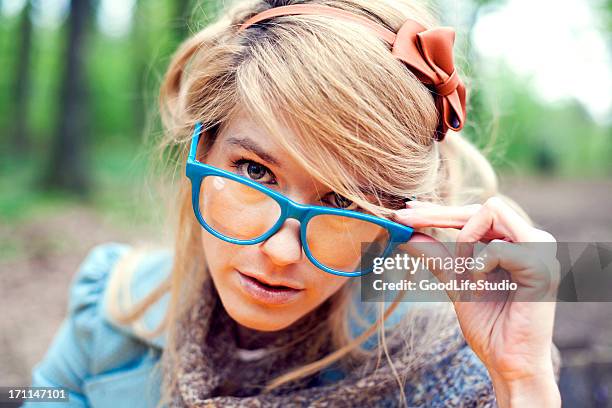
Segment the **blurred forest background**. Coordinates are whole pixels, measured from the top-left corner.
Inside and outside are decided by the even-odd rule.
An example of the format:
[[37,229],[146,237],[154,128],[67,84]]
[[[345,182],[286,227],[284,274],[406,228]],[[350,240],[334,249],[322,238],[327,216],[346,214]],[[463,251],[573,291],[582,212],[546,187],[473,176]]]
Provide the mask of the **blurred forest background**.
[[[152,170],[148,165],[153,150],[144,137],[160,133],[156,107],[159,81],[178,43],[214,18],[224,4],[223,0],[0,0],[0,310],[7,311],[0,326],[0,385],[27,384],[32,364],[40,359],[65,312],[69,280],[89,248],[106,240],[131,241],[153,237],[160,232],[156,198],[144,181]],[[468,118],[464,133],[483,149],[501,175],[502,191],[518,201],[539,225],[551,231],[560,241],[612,240],[612,78],[612,0],[527,1],[523,0],[430,0],[444,23],[457,28],[456,61],[470,78]],[[612,368],[612,330],[603,327],[566,328],[586,313],[594,323],[599,316],[610,316],[610,306],[562,314],[555,337],[567,361],[579,361],[574,372],[570,363],[564,372],[566,401],[583,401],[568,406],[610,406]],[[603,346],[606,364],[593,371],[593,349],[600,355]],[[516,31],[505,32],[501,20]],[[591,353],[572,357],[575,350]],[[577,41],[572,48],[563,41]],[[23,324],[24,313],[30,323]]]

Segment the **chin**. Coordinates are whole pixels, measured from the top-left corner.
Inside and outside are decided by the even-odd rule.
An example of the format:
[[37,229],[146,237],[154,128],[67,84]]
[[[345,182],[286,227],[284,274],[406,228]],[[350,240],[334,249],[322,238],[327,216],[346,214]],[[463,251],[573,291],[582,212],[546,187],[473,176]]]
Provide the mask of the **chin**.
[[239,295],[230,297],[227,303],[223,301],[223,295],[221,299],[224,307],[230,317],[241,325],[254,330],[265,331],[276,331],[281,330],[289,326],[297,319],[293,319],[286,313],[274,308],[266,308],[263,306],[253,304]]
[[296,310],[289,305],[281,306],[273,306],[259,303],[255,300],[251,298],[241,290],[237,283],[230,279],[222,279],[229,275],[220,276],[221,282],[218,281],[213,273],[213,279],[223,306],[230,317],[241,325],[254,330],[265,331],[274,331],[281,330],[291,325],[294,321],[299,319],[300,316],[294,316]]

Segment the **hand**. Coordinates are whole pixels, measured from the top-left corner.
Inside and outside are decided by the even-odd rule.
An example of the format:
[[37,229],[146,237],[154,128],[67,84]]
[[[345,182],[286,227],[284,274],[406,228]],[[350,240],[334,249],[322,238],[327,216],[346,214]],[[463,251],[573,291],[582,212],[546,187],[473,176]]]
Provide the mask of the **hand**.
[[[409,208],[396,212],[396,221],[417,229],[427,227],[460,229],[457,238],[455,257],[484,257],[484,267],[459,276],[453,271],[443,270],[432,270],[438,279],[445,282],[451,279],[496,281],[493,276],[504,272],[518,287],[516,291],[509,291],[492,299],[465,301],[459,292],[446,291],[453,303],[463,335],[470,346],[485,365],[490,373],[500,406],[527,406],[526,402],[535,406],[560,406],[559,392],[554,379],[552,360],[552,338],[555,307],[554,300],[559,281],[559,264],[556,258],[556,241],[550,233],[534,228],[505,202],[501,198],[493,197],[482,204],[453,207],[413,201],[408,203]],[[444,245],[430,236],[416,232],[405,246],[407,252],[428,257],[453,257]],[[476,242],[488,243],[478,255],[472,254]],[[544,295],[551,301],[541,301]]]

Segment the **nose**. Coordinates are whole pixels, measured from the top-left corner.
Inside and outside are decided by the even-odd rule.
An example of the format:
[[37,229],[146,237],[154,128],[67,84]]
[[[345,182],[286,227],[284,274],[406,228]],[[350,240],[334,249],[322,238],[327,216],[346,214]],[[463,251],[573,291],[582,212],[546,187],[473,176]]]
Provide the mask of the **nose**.
[[287,219],[278,231],[262,243],[261,249],[270,259],[276,266],[284,266],[299,262],[302,258],[302,246],[300,236],[300,223],[294,219]]

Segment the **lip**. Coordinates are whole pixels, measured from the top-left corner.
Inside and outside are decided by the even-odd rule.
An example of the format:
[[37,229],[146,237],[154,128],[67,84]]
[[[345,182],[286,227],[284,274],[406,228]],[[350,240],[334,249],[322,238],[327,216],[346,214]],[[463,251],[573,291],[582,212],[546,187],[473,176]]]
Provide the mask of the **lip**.
[[304,289],[296,289],[289,287],[281,289],[274,289],[264,285],[263,283],[256,278],[238,271],[237,271],[241,288],[249,295],[259,301],[268,304],[282,304],[289,303],[297,299],[297,298]]
[[305,289],[301,285],[291,282],[283,281],[285,282],[274,282],[270,280],[251,272],[245,272],[238,270],[238,272],[249,277],[250,277],[270,286],[284,286],[296,290],[300,290]]

